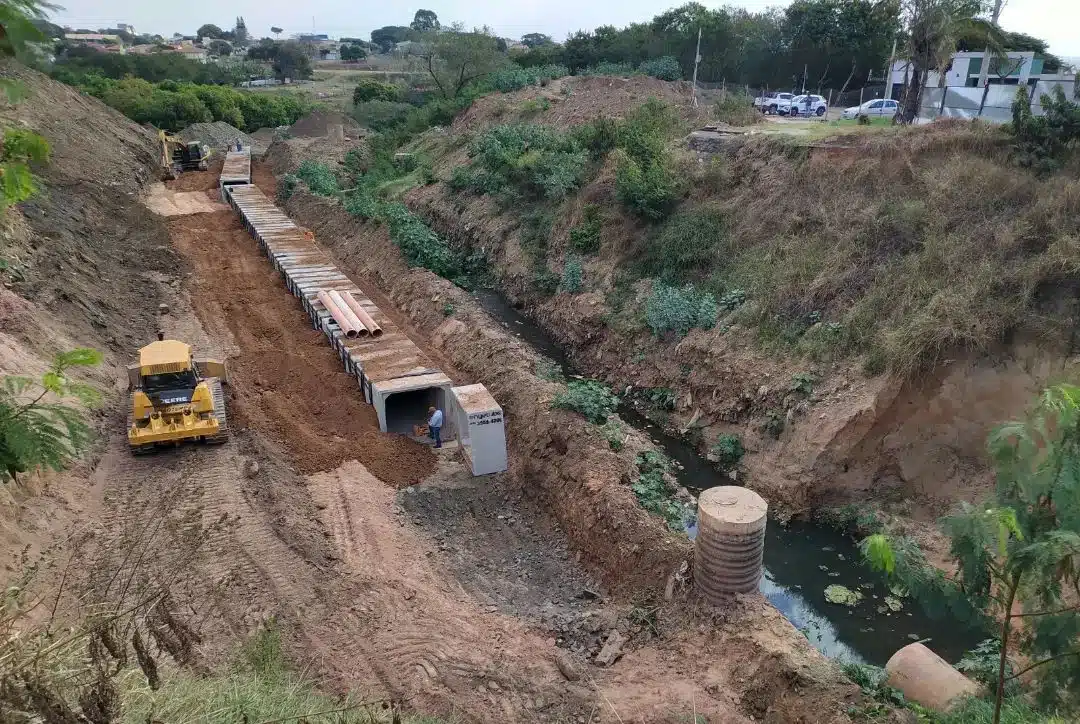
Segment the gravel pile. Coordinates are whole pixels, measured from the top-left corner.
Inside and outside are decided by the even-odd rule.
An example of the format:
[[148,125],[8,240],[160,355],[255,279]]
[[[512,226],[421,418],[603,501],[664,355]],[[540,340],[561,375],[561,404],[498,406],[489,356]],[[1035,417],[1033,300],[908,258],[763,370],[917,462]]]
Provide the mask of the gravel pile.
[[197,141],[208,146],[213,150],[221,150],[228,146],[233,145],[238,137],[245,147],[253,147],[257,145],[252,137],[227,123],[223,122],[213,122],[211,123],[199,123],[193,124],[181,131],[179,135],[186,141]]

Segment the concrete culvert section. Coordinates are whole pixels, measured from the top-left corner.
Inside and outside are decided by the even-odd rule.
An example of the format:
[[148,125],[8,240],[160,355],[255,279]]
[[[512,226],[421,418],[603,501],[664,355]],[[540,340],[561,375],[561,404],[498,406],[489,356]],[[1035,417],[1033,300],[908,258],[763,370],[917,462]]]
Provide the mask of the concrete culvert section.
[[697,587],[712,604],[722,604],[726,594],[747,593],[757,590],[761,575],[768,507],[766,501],[758,494],[746,488],[731,486],[721,486],[708,489],[698,499],[698,532],[695,543],[694,578]]
[[938,712],[946,712],[962,698],[979,694],[980,687],[923,644],[913,643],[896,652],[888,661],[885,668],[888,673],[888,685],[900,690],[909,699]]

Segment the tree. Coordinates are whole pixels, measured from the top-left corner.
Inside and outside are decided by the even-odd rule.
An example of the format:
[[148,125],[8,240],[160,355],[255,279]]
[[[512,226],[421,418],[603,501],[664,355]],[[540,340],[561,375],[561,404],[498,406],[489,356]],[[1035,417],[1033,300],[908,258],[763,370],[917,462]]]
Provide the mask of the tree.
[[275,38],[278,38],[283,31],[283,29],[279,27],[274,26],[270,28],[271,33],[274,34]]
[[907,54],[911,66],[909,80],[904,92],[900,116],[903,123],[912,123],[918,115],[925,80],[929,71],[943,69],[948,63],[956,46],[958,36],[974,23],[978,15],[986,9],[983,0],[902,0],[902,13],[908,35]]
[[360,45],[353,43],[341,44],[339,51],[342,61],[359,61],[364,59],[367,55],[367,51]]
[[[1080,707],[1080,386],[1061,385],[1044,390],[1028,419],[999,426],[989,437],[988,450],[996,468],[997,482],[992,500],[980,506],[963,505],[960,511],[944,519],[944,528],[951,541],[950,554],[957,567],[951,588],[1001,623],[998,638],[1000,653],[994,682],[995,703],[994,724],[999,722],[1006,685],[1030,674],[1036,678],[1043,703],[1074,709]],[[894,575],[901,569],[897,546],[885,536],[875,535],[864,541],[863,550],[874,567]],[[1014,671],[1008,656],[1013,647],[1024,656],[1025,666]]]
[[246,44],[249,38],[249,34],[243,17],[237,17],[235,26],[233,32],[233,36],[236,42],[241,45]]
[[521,43],[531,49],[543,46],[552,45],[553,41],[551,37],[547,35],[539,33],[530,33],[521,37]]
[[505,56],[499,51],[498,40],[487,28],[466,32],[459,28],[426,35],[419,54],[425,69],[444,98],[454,98],[471,82],[497,69],[506,62]]
[[277,45],[277,49],[273,59],[273,69],[276,76],[280,79],[290,78],[294,80],[303,79],[309,79],[313,76],[310,57],[296,41],[288,41]]
[[39,379],[21,376],[5,376],[0,387],[0,482],[16,481],[19,474],[47,467],[58,471],[64,469],[72,458],[87,448],[91,439],[91,430],[79,408],[62,401],[71,398],[87,406],[97,402],[98,392],[89,386],[72,380],[66,372],[73,367],[98,365],[103,357],[99,352],[89,349],[77,349],[56,356],[47,372]]
[[419,34],[432,32],[440,30],[440,24],[437,16],[434,11],[424,9],[416,10],[414,18],[410,26],[411,30]]
[[409,39],[411,31],[410,28],[402,26],[386,26],[371,31],[371,42],[378,47],[382,53],[389,53],[397,43],[403,42]]
[[219,27],[213,24],[204,24],[198,28],[196,35],[198,42],[207,37],[219,39],[224,38],[224,31]]
[[208,49],[209,53],[214,56],[227,56],[231,55],[233,49],[230,44],[222,40],[214,40],[209,43]]
[[262,38],[257,45],[248,48],[247,57],[252,60],[273,61],[276,57],[282,43],[266,38]]

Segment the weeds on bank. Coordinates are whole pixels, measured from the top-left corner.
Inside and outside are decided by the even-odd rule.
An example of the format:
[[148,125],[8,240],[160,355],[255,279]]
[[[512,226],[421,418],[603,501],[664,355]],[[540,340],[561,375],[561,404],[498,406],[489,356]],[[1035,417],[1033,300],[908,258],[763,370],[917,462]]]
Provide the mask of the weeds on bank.
[[635,463],[638,470],[638,479],[631,484],[631,488],[642,507],[648,511],[663,518],[671,530],[677,532],[685,532],[685,520],[688,513],[687,506],[673,498],[673,492],[664,475],[670,471],[670,460],[659,451],[649,450],[638,453],[635,459]]
[[556,395],[551,404],[552,408],[569,410],[580,413],[591,423],[601,425],[608,421],[609,416],[613,414],[618,404],[618,398],[613,394],[608,386],[596,380],[571,380],[567,385],[567,389]]

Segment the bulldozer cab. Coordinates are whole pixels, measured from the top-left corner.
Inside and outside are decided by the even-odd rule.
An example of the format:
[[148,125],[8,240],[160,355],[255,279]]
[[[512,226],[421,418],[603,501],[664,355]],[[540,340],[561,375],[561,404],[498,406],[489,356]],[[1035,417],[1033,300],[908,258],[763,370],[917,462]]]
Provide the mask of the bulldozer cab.
[[167,405],[172,404],[182,404],[190,400],[199,379],[193,364],[190,346],[185,343],[173,340],[161,340],[150,344],[140,349],[138,366],[139,386],[155,404]]

